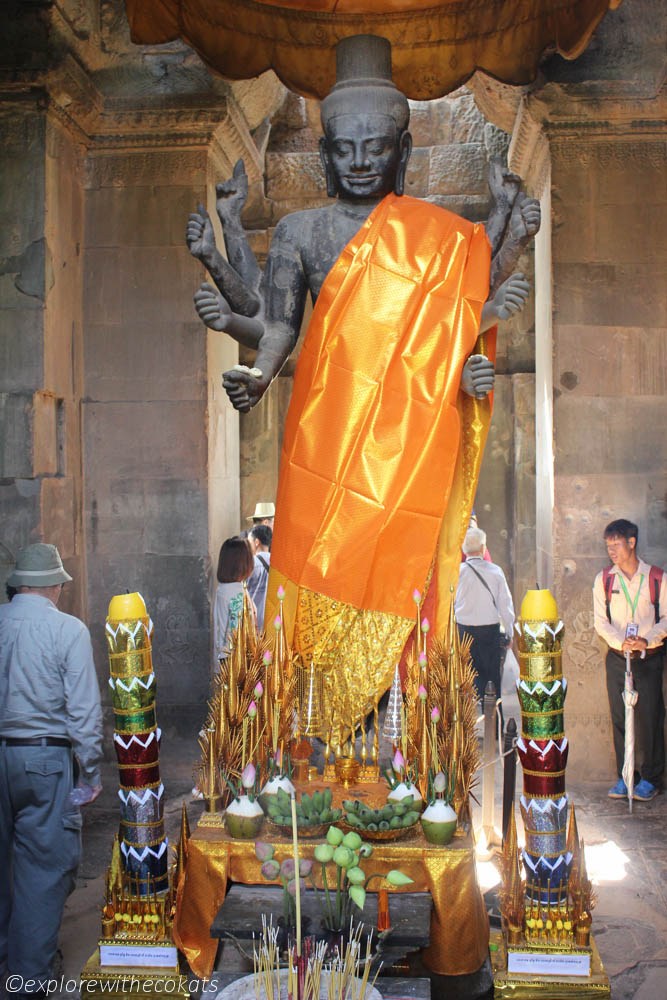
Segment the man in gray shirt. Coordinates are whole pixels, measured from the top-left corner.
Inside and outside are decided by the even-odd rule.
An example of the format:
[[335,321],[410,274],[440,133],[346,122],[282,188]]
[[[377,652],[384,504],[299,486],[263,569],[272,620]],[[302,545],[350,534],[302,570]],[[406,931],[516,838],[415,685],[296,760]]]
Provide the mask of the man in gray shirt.
[[[13,996],[35,993],[51,974],[65,901],[74,884],[81,848],[81,804],[92,801],[101,792],[102,723],[99,691],[88,628],[79,620],[56,609],[63,584],[71,580],[54,545],[31,544],[20,552],[8,585],[17,591],[10,603],[0,606],[0,982],[8,974]],[[73,795],[73,751],[79,764],[79,779]]]
[[463,545],[463,551],[468,558],[461,565],[459,580],[455,601],[455,614],[460,634],[468,633],[472,638],[471,653],[474,667],[477,672],[476,688],[479,699],[483,699],[486,686],[489,681],[493,683],[496,693],[496,698],[500,698],[501,686],[501,625],[506,636],[511,639],[514,622],[514,611],[512,599],[503,570],[495,564],[484,559],[486,535],[480,528],[470,528],[466,534]]

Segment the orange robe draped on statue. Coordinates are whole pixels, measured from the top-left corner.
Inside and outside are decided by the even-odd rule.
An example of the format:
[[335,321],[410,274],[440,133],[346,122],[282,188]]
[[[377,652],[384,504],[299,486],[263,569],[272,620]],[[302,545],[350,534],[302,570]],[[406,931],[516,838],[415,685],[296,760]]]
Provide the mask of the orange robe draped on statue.
[[481,311],[489,290],[490,248],[483,228],[422,200],[388,195],[339,256],[320,292],[298,362],[283,441],[266,622],[277,613],[276,594],[279,583],[286,588],[283,610],[289,640],[305,661],[325,669],[328,719],[357,722],[387,687],[415,619],[414,589],[423,593],[437,581],[437,608],[432,628],[444,627],[460,558],[460,544],[471,510],[491,402],[470,400],[459,390],[462,366],[476,347]]

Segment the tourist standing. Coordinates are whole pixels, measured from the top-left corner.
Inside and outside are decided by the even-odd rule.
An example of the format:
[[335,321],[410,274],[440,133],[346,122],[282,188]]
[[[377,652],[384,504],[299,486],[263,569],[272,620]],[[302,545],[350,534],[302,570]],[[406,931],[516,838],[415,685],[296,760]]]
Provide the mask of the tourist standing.
[[461,565],[455,601],[455,613],[460,636],[466,633],[472,637],[471,654],[477,676],[475,682],[478,699],[482,702],[488,681],[493,684],[498,700],[501,696],[501,664],[505,648],[504,632],[505,637],[511,637],[514,623],[514,611],[512,597],[503,570],[497,565],[484,559],[487,535],[480,528],[468,528],[462,547],[467,559]]
[[[63,585],[70,580],[55,546],[37,542],[22,549],[7,584],[17,590],[10,603],[0,606],[0,973],[13,977],[13,996],[34,992],[51,976],[65,900],[74,887],[81,846],[81,817],[79,805],[94,800],[101,792],[102,722],[99,692],[89,631],[81,621],[56,609]],[[73,796],[73,752],[78,764],[77,792]]]
[[607,793],[612,798],[626,798],[628,791],[622,775],[625,741],[625,704],[623,699],[626,665],[626,653],[630,653],[630,664],[634,686],[639,696],[634,709],[636,739],[639,751],[632,799],[649,802],[661,790],[665,761],[664,733],[665,709],[663,694],[664,640],[667,635],[667,586],[663,571],[644,562],[637,554],[638,526],[626,519],[619,519],[608,523],[603,535],[612,565],[598,574],[593,584],[594,628],[608,646],[605,662],[607,690],[611,717],[618,780]]

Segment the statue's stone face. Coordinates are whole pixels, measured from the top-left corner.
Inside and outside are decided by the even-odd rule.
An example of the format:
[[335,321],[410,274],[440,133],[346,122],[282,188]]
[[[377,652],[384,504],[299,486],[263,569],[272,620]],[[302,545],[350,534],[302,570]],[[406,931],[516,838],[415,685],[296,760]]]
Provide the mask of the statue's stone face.
[[396,124],[391,117],[381,114],[360,112],[334,116],[329,122],[322,148],[323,159],[333,178],[337,194],[348,199],[371,199],[383,197],[393,190],[402,155]]

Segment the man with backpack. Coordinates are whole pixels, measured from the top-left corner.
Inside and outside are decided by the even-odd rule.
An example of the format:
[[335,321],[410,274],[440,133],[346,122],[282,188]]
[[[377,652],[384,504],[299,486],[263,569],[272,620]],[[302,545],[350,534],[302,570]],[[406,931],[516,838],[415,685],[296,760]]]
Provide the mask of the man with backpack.
[[264,618],[270,562],[270,550],[272,539],[272,528],[265,524],[257,524],[251,530],[248,537],[254,554],[254,567],[253,572],[248,581],[248,589],[257,609],[257,628],[260,632],[264,627]]
[[638,526],[624,518],[608,523],[603,535],[612,565],[596,575],[593,588],[595,630],[607,644],[606,676],[618,780],[608,793],[610,798],[626,798],[628,791],[622,775],[625,738],[625,708],[623,698],[627,653],[629,653],[634,686],[638,696],[635,712],[636,736],[639,750],[638,767],[633,793],[633,800],[648,802],[661,791],[665,761],[664,733],[665,709],[663,694],[664,640],[667,635],[667,584],[663,570],[641,560],[637,554]]

